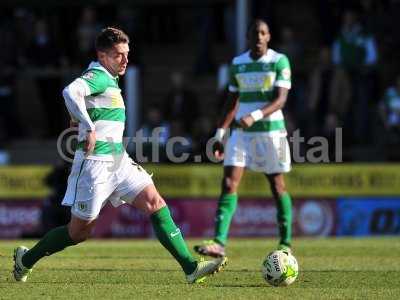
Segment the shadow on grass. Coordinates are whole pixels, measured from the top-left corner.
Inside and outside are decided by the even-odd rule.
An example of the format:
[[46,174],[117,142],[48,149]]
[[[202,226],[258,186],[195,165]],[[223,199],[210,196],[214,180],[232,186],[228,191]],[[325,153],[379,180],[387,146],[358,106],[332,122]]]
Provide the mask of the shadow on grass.
[[42,271],[51,272],[63,272],[67,271],[74,272],[181,272],[181,270],[177,269],[142,269],[132,268],[128,269],[124,268],[123,269],[119,268],[112,268],[114,269],[106,268],[41,268]]
[[265,288],[272,288],[274,287],[267,285],[269,284],[207,284],[207,287],[211,287],[226,288],[260,288],[264,289]]
[[[167,269],[159,268],[161,269],[147,268],[89,268],[71,268],[65,267],[67,268],[58,267],[60,268],[41,268],[41,270],[48,272],[63,272],[67,271],[84,272],[145,272],[181,272],[181,270],[177,268],[178,269]],[[377,273],[398,272],[398,270],[338,270],[301,270],[301,274],[312,273],[370,273],[372,272]],[[224,269],[222,272],[243,274],[244,273],[255,273],[262,272],[259,270],[250,270],[246,269],[242,270],[238,270]]]
[[164,260],[170,260],[171,258],[167,256],[113,256],[107,255],[99,256],[101,255],[91,256],[84,255],[80,255],[78,256],[60,256],[56,258],[59,259],[82,259],[84,256],[86,260],[87,259],[144,259],[151,260],[155,259]]

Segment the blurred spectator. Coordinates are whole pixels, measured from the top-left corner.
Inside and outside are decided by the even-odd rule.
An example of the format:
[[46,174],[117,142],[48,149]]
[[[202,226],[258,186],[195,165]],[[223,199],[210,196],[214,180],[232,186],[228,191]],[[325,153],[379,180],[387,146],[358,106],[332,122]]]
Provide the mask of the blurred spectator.
[[336,127],[342,126],[342,122],[345,117],[348,110],[349,100],[350,99],[348,83],[344,73],[340,70],[335,70],[331,58],[331,52],[328,47],[324,47],[320,50],[318,62],[312,72],[309,81],[309,89],[310,93],[308,98],[309,118],[309,122],[306,135],[310,137],[318,135],[318,136],[333,137]]
[[43,68],[49,68],[57,67],[61,65],[62,58],[61,51],[55,43],[52,35],[49,31],[49,25],[46,20],[40,19],[35,22],[34,29],[34,33],[30,42],[27,55],[29,61],[27,62],[36,67]]
[[0,71],[0,138],[0,142],[6,142],[12,138],[19,137],[21,133],[20,121],[17,115],[15,88],[15,78],[17,66],[17,56],[15,52],[17,48],[16,35],[11,19],[7,18],[2,18],[0,21]]
[[52,36],[49,31],[48,24],[45,20],[36,20],[34,31],[34,35],[29,46],[29,50],[27,53],[28,64],[33,67],[35,79],[40,99],[43,104],[45,114],[48,119],[47,136],[54,138],[67,126],[67,115],[63,105],[62,104],[61,89],[60,66],[63,65],[63,57]]
[[235,42],[236,38],[235,36],[236,30],[232,30],[232,28],[236,28],[235,9],[235,2],[232,1],[227,3],[224,12],[223,20],[223,24],[225,36],[226,41],[228,42],[228,46],[230,50],[231,49],[229,57],[233,57],[235,54]]
[[377,62],[377,52],[375,40],[373,36],[365,32],[358,20],[358,15],[353,11],[348,10],[344,12],[342,25],[340,33],[334,43],[332,56],[334,64],[344,71],[341,80],[349,80],[348,88],[351,87],[352,111],[353,116],[347,116],[346,128],[352,128],[355,142],[362,143],[367,142],[369,127],[371,103],[376,88],[377,80],[375,67]]
[[197,17],[198,21],[197,23],[199,27],[197,31],[199,33],[198,40],[196,60],[194,68],[194,73],[197,75],[204,75],[209,74],[214,72],[216,68],[213,51],[214,36],[213,27],[213,11],[210,6],[207,6],[199,8]]
[[90,61],[95,57],[94,44],[93,42],[101,29],[101,25],[97,21],[96,11],[91,7],[85,7],[82,11],[80,19],[78,22],[76,31],[77,39],[76,56],[76,60],[80,67],[85,67],[89,60]]
[[170,134],[170,124],[164,120],[163,119],[161,111],[155,106],[151,106],[147,111],[145,118],[145,121],[141,128],[144,137],[151,137],[155,129],[159,128],[159,130],[161,134],[159,135],[160,139],[159,138],[160,142],[161,145],[165,145]]
[[361,20],[364,27],[367,32],[372,33],[379,33],[381,30],[383,13],[382,15],[383,7],[387,4],[383,3],[386,1],[364,0],[360,0],[361,14]]
[[[207,115],[211,115],[211,114],[215,117],[217,117],[221,115],[223,111],[224,107],[225,104],[228,98],[229,93],[229,83],[227,79],[222,87],[217,90],[217,96],[216,103],[214,106],[214,111],[210,112],[211,113]],[[216,126],[216,124],[212,124],[215,126]]]
[[17,59],[16,50],[18,52],[17,33],[14,27],[13,20],[3,16],[0,20],[0,37],[1,35],[0,44],[0,64],[3,66],[2,71],[6,67],[10,68],[11,67],[15,68],[17,63]]
[[179,16],[179,11],[176,6],[170,3],[168,4],[153,4],[149,3],[146,8],[144,20],[145,24],[146,34],[144,37],[150,43],[169,43],[178,41],[180,37],[180,30],[183,29],[178,26]]
[[386,139],[385,143],[390,144],[395,144],[400,145],[400,75],[398,75],[394,86],[391,86],[386,89],[384,97],[379,106],[382,120],[386,134],[384,135]]
[[294,67],[300,63],[301,63],[302,58],[303,54],[303,50],[301,44],[296,38],[295,33],[292,28],[288,26],[284,26],[281,30],[281,42],[278,44],[277,49],[279,52],[283,53],[288,56],[289,60]]
[[142,21],[140,10],[132,7],[125,4],[122,4],[117,7],[116,18],[118,24],[121,24],[124,30],[128,35],[133,37],[135,39],[135,43],[138,37],[139,31],[140,22]]
[[307,114],[307,107],[304,103],[307,77],[301,72],[304,68],[304,52],[300,42],[297,38],[296,33],[292,27],[284,25],[280,31],[280,41],[277,46],[278,51],[288,56],[290,62],[293,81],[293,85],[288,97],[287,105],[285,106],[287,130],[290,136],[292,131],[298,128],[304,130],[307,126],[309,118]]
[[355,71],[360,72],[368,66],[373,66],[377,61],[377,52],[375,40],[373,36],[366,33],[363,29],[358,21],[358,15],[353,11],[345,11],[343,18],[343,21],[340,34],[335,41],[333,47],[333,62],[337,65],[342,67],[348,71]]
[[214,136],[216,128],[217,121],[215,116],[210,116],[201,116],[197,122],[198,126],[196,128],[194,135],[192,144],[193,150],[193,154],[201,155],[202,159],[201,162],[207,162],[208,160],[206,149],[208,141]]
[[0,68],[3,72],[0,72],[0,142],[7,142],[11,139],[20,137],[22,134],[20,123],[20,119],[17,115],[17,110],[15,98],[16,98],[15,91],[15,73],[12,67],[4,65],[0,62]]
[[129,64],[133,64],[139,66],[143,66],[142,55],[142,44],[144,37],[143,33],[144,29],[144,25],[143,10],[140,8],[121,4],[117,9],[117,13],[116,18],[118,26],[116,27],[121,27],[131,38],[131,51],[133,51],[134,55],[129,55]]
[[199,106],[197,97],[195,93],[185,85],[184,76],[181,72],[175,72],[171,73],[171,88],[166,97],[164,101],[163,114],[167,121],[172,123],[172,121],[180,123],[180,125],[176,125],[183,130],[185,135],[193,136],[194,130],[196,126],[196,121],[199,116]]
[[191,155],[193,152],[193,138],[187,134],[187,132],[179,120],[173,120],[171,123],[170,139],[169,142],[171,146],[172,153],[168,153],[169,148],[167,146],[167,157],[168,161],[173,162],[180,162],[173,158],[179,158],[184,155],[187,156],[187,154]]
[[317,16],[320,29],[320,38],[323,45],[326,46],[328,45],[331,46],[334,40],[337,29],[339,26],[338,22],[337,17],[340,13],[337,1],[327,0],[329,1],[317,1]]
[[14,54],[16,58],[19,65],[24,66],[26,63],[26,53],[30,51],[29,48],[29,44],[30,44],[34,34],[34,30],[31,30],[34,28],[36,20],[32,12],[28,9],[24,7],[19,7],[14,9],[14,16],[13,21],[15,29],[15,37],[17,46],[14,50]]
[[[157,150],[160,161],[166,161],[165,150],[166,144],[170,135],[170,124],[163,119],[162,113],[158,107],[154,106],[150,106],[147,110],[144,122],[140,130],[141,130],[142,135],[145,139],[142,144],[143,148],[137,147],[136,145],[136,151],[142,149],[144,153],[135,153],[136,158],[140,163],[142,157],[149,159],[151,161],[156,162],[154,160],[153,149],[158,149]],[[155,147],[154,143],[158,143],[157,148]],[[154,140],[149,140],[152,136]],[[159,139],[156,142],[154,139],[155,138]],[[136,141],[140,143],[142,141]]]
[[[91,8],[84,4],[72,6],[67,5],[29,6],[4,5],[0,11],[0,86],[0,143],[19,136],[29,134],[18,125],[19,116],[16,108],[25,107],[26,95],[31,93],[30,84],[22,91],[16,89],[16,83],[25,82],[21,75],[37,74],[36,83],[48,123],[46,136],[56,136],[68,122],[63,120],[67,115],[60,104],[60,73],[67,81],[74,69],[65,70],[63,55],[67,51],[75,65],[86,66],[87,60],[92,58],[93,48],[92,41],[103,23],[119,25],[133,36],[131,49],[135,54],[130,62],[134,64],[142,64],[137,51],[142,52],[144,62],[153,62],[154,52],[150,50],[156,42],[164,54],[161,62],[153,63],[162,71],[172,63],[176,64],[176,69],[185,68],[191,54],[196,53],[193,63],[197,74],[211,75],[217,61],[224,61],[234,54],[235,26],[235,2],[225,1],[200,5],[191,5],[148,3],[144,4],[124,3],[114,6],[104,2],[95,2]],[[400,43],[396,29],[400,19],[400,1],[377,1],[373,0],[304,2],[305,12],[299,11],[297,5],[290,2],[254,0],[249,11],[250,17],[268,18],[274,33],[273,40],[277,49],[288,55],[292,64],[293,84],[286,107],[288,131],[307,128],[307,135],[321,134],[328,135],[336,125],[343,126],[344,142],[355,143],[370,142],[369,134],[374,127],[376,101],[383,92],[378,90],[380,82],[388,83],[399,68],[399,54],[395,50]],[[203,99],[203,95],[210,95],[208,88],[199,92],[198,97],[181,82],[181,88],[171,88],[164,104],[157,108],[161,119],[163,112],[170,125],[173,120],[178,122],[174,130],[192,138],[195,151],[202,149],[208,138],[210,123],[212,136],[215,113],[200,109],[197,98],[201,99],[203,107],[216,106],[210,97]],[[389,122],[389,106],[380,104],[388,126]],[[298,26],[313,17],[316,23],[305,28]],[[176,59],[179,47],[183,47],[189,51]],[[333,46],[329,63],[329,48],[321,49],[320,45]],[[310,63],[315,61],[315,53],[320,53],[317,65]],[[159,85],[160,90],[167,88],[168,81]],[[378,54],[376,42],[379,46],[379,57],[383,59],[377,64]],[[37,20],[35,16],[46,16],[46,20]],[[214,79],[209,75],[204,82],[210,82]],[[197,100],[181,100],[192,97]],[[282,16],[287,20],[282,24]]]

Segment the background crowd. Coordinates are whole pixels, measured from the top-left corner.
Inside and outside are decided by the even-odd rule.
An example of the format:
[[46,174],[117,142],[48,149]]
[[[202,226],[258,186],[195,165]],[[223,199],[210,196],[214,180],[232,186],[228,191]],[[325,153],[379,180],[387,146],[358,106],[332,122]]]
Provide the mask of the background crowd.
[[[58,0],[57,4],[23,5],[0,4],[0,148],[7,152],[11,144],[21,140],[43,140],[56,139],[60,132],[68,126],[68,120],[61,96],[61,88],[83,70],[94,57],[93,40],[101,28],[108,25],[116,25],[128,33],[132,38],[130,64],[138,67],[141,75],[141,114],[140,127],[149,132],[153,128],[161,126],[166,129],[164,139],[174,136],[185,136],[191,144],[183,150],[196,154],[203,154],[206,141],[212,136],[217,118],[227,94],[226,88],[218,81],[218,67],[229,62],[235,54],[235,13],[234,1],[208,1],[189,4],[176,1],[153,1],[133,3],[121,0],[116,4],[110,1],[91,1],[92,7]],[[392,0],[377,1],[369,0],[347,1],[265,1],[251,1],[250,18],[261,17],[270,24],[272,36],[270,47],[287,55],[292,65],[293,85],[285,111],[289,134],[298,129],[306,139],[315,136],[324,136],[335,142],[335,128],[343,128],[343,154],[345,161],[400,160],[400,55],[397,50],[400,45],[400,35],[396,33],[400,20],[400,1]]]

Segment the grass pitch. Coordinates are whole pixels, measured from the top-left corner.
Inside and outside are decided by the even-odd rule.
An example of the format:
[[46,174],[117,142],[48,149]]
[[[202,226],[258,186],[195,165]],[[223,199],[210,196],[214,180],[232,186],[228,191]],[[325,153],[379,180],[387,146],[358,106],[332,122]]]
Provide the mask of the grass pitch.
[[[386,238],[354,239],[295,239],[294,253],[299,263],[300,272],[297,281],[289,287],[270,287],[261,277],[260,266],[264,256],[277,245],[275,240],[253,239],[231,239],[227,250],[229,261],[225,271],[207,279],[205,283],[198,285],[188,285],[178,265],[162,247],[154,240],[93,240],[46,258],[39,262],[25,284],[14,282],[11,272],[12,266],[12,250],[17,245],[23,244],[29,247],[33,245],[34,241],[0,241],[0,299],[144,299],[317,299],[400,299],[400,238]],[[189,243],[191,247],[197,242],[192,240]]]

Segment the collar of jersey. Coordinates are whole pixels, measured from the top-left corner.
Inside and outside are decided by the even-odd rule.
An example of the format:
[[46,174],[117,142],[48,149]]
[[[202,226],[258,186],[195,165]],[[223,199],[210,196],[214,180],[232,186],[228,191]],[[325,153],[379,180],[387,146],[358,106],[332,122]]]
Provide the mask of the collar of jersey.
[[268,48],[266,53],[257,60],[255,60],[251,57],[250,52],[252,51],[248,50],[247,53],[247,55],[248,59],[252,62],[260,62],[264,59],[266,59],[270,57],[271,55],[271,50],[273,49]]
[[113,75],[97,61],[94,61],[90,63],[88,67],[88,71],[90,69],[98,69],[103,71],[111,78],[115,80],[118,79],[118,76],[111,76]]

